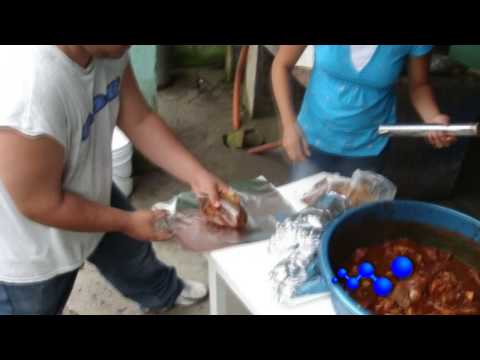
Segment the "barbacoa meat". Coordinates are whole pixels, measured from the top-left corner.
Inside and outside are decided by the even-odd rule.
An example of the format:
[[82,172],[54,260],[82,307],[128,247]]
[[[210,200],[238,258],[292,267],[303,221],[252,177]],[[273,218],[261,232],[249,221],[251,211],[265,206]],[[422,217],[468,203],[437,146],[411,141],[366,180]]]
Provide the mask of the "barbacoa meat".
[[[480,315],[480,272],[458,260],[451,254],[433,247],[423,245],[405,238],[390,240],[378,245],[356,249],[350,262],[345,266],[351,275],[356,276],[360,263],[367,261],[375,265],[377,275],[388,277],[394,285],[394,289],[388,297],[378,297],[374,292],[369,280],[361,280],[371,286],[362,286],[350,295],[361,305],[376,314],[385,315]],[[411,277],[400,281],[391,275],[390,264],[398,256],[407,256],[414,262],[414,272]]]
[[204,198],[200,200],[200,204],[201,210],[207,220],[207,221],[220,227],[225,227],[238,230],[242,230],[246,227],[247,221],[247,213],[241,205],[240,197],[232,191],[220,193],[220,202],[221,206],[217,209],[208,198]]

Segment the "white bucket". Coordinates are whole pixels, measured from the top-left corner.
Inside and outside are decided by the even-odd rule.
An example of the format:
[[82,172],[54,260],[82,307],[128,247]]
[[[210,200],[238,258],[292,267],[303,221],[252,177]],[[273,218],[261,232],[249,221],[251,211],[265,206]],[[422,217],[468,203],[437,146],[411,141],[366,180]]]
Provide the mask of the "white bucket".
[[132,167],[133,147],[131,143],[124,133],[117,127],[114,130],[112,141],[112,150],[113,172],[113,181],[126,196],[128,196],[132,193],[133,187],[133,179],[131,178],[132,172]]

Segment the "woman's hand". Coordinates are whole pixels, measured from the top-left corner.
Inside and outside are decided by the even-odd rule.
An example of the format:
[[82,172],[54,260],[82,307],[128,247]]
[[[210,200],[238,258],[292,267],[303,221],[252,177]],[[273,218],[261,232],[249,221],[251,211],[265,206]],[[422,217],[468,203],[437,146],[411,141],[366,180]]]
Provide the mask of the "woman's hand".
[[288,157],[292,162],[296,162],[303,161],[311,155],[310,152],[309,147],[305,139],[302,131],[296,122],[292,122],[287,125],[284,125],[283,132],[282,145],[286,152]]
[[[439,149],[447,147],[454,143],[456,140],[455,136],[444,133],[434,132],[436,133],[431,133],[427,135],[427,139],[435,148]],[[428,124],[432,124],[449,125],[450,121],[449,116],[444,114],[440,114],[428,121],[424,121]]]
[[192,191],[199,196],[208,196],[209,199],[216,208],[220,207],[220,199],[219,192],[228,192],[229,187],[225,183],[215,176],[206,170],[202,170],[202,171],[194,175],[191,184]]

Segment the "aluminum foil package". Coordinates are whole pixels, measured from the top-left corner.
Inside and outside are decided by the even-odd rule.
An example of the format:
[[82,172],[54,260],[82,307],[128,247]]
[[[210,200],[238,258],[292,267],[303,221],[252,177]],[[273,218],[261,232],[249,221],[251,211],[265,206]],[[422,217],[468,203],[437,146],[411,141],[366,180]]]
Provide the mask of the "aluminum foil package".
[[296,250],[304,251],[304,249],[310,250],[316,243],[316,239],[322,232],[324,227],[333,217],[329,210],[312,208],[307,208],[299,213],[289,217],[277,224],[275,232],[270,239],[269,244],[269,253],[282,254]]
[[374,201],[380,201],[393,200],[396,193],[396,186],[383,176],[372,172],[357,170],[351,178],[342,177],[336,174],[324,173],[311,190],[305,194],[302,200],[308,205],[306,209],[278,223],[275,232],[270,239],[269,246],[269,252],[282,258],[269,274],[271,278],[278,301],[286,303],[298,296],[307,295],[302,287],[309,282],[309,286],[317,280],[319,284],[324,282],[314,264],[323,231],[330,222],[347,210]]
[[284,257],[270,273],[270,279],[273,281],[277,298],[281,302],[285,302],[294,297],[301,285],[314,276],[309,270],[309,266],[315,258],[325,226],[333,220],[340,213],[340,209],[345,202],[342,196],[332,194],[328,194],[330,207],[320,209],[308,207],[299,213],[286,219],[278,224],[276,231],[270,239],[269,246],[269,252]]
[[[232,245],[268,239],[275,230],[277,222],[294,213],[293,209],[280,194],[273,185],[263,177],[231,185],[232,189],[240,198],[240,203],[246,214],[247,223],[244,229],[239,230],[218,226],[210,222],[200,208],[204,200],[197,198],[195,194],[189,192],[180,194],[167,203],[159,203],[155,205],[154,209],[166,210],[171,214],[161,225],[171,230],[184,249],[199,252],[210,251]],[[235,213],[234,209],[225,208],[227,212]]]

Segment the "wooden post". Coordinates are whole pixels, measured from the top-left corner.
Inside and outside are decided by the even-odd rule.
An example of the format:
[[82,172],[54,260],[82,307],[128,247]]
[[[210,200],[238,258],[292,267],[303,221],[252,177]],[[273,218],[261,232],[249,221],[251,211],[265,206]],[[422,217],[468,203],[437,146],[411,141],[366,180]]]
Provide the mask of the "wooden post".
[[266,116],[274,114],[275,110],[271,88],[271,67],[273,60],[274,54],[268,46],[262,45],[250,45],[245,76],[243,102],[246,108],[249,117],[253,118],[259,116]]

